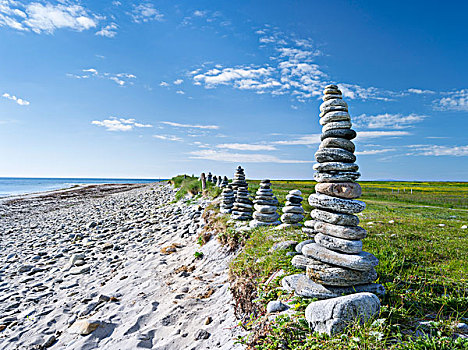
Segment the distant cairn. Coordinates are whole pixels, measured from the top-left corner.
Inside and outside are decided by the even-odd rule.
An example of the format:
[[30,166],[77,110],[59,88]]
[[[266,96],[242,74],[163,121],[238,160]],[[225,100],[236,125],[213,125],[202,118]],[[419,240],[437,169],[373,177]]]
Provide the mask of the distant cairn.
[[212,184],[213,180],[213,177],[211,172],[210,171],[206,177],[207,182],[211,182]]
[[260,186],[256,193],[254,204],[255,211],[253,215],[254,220],[251,221],[249,225],[253,228],[260,226],[269,226],[281,224],[279,220],[278,222],[279,215],[277,211],[278,200],[273,194],[271,187],[271,183],[268,179],[260,181]]
[[218,178],[216,184],[217,187],[221,188],[222,180],[223,182],[222,176],[218,176]]
[[306,244],[300,242],[302,255],[294,257],[292,263],[297,267],[306,268],[306,274],[287,276],[282,281],[283,287],[294,290],[298,296],[330,300],[313,302],[306,308],[305,316],[313,330],[332,334],[341,331],[357,318],[362,322],[380,311],[380,300],[373,294],[385,294],[383,285],[371,283],[377,279],[375,267],[379,262],[374,255],[362,251],[362,239],[366,237],[366,231],[358,226],[359,220],[356,215],[365,209],[365,203],[355,199],[361,196],[361,186],[354,182],[360,176],[354,153],[355,147],[351,140],[357,136],[353,129],[346,102],[342,98],[342,94],[336,85],[328,85],[324,91],[323,102],[320,107],[320,124],[323,125],[320,147],[315,156],[318,163],[313,166],[316,172],[314,176],[318,183],[315,187],[316,193],[310,195],[308,200],[313,209],[305,232],[314,235],[314,242]]
[[223,188],[227,187],[229,183],[229,181],[227,177],[228,176],[224,176],[224,178],[222,180],[220,187]]
[[235,194],[235,200],[231,214],[231,218],[235,220],[242,220],[244,221],[252,219],[253,205],[249,195],[247,182],[245,181],[245,177],[244,170],[239,165],[232,181],[231,186],[234,190]]
[[235,199],[234,193],[231,187],[231,185],[226,185],[223,189],[223,190],[220,197],[221,198],[220,211],[222,213],[231,213]]
[[300,222],[304,219],[304,210],[301,203],[303,200],[302,194],[300,190],[291,190],[286,197],[286,201],[285,205],[282,209],[283,213],[281,217],[282,224],[276,228],[278,229],[282,229],[290,227],[299,227],[301,226]]

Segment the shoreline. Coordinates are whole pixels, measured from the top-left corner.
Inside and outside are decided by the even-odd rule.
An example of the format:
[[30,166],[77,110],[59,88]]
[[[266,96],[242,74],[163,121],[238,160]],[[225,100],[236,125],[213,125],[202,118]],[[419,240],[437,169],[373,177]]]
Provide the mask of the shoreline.
[[[83,186],[79,188],[47,192],[11,200],[0,204],[0,258],[6,263],[0,270],[0,347],[6,349],[41,347],[53,349],[135,349],[139,348],[166,349],[242,349],[234,340],[235,336],[243,334],[235,317],[227,270],[232,254],[213,238],[201,248],[197,243],[197,236],[205,224],[201,214],[210,201],[202,199],[172,203],[176,190],[163,181],[149,184]],[[88,335],[80,335],[86,325],[95,329]]]

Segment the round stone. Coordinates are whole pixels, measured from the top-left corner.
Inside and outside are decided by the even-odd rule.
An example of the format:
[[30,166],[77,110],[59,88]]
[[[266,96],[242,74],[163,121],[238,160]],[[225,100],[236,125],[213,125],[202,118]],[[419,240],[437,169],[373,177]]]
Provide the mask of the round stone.
[[253,206],[254,205],[243,203],[235,202],[234,207],[239,208],[237,209],[244,208],[250,210],[252,210]]
[[314,175],[315,182],[316,181],[320,183],[348,182],[352,182],[356,180],[360,177],[360,173],[358,172],[344,172],[332,173],[320,172],[316,172]]
[[327,108],[332,107],[332,106],[335,107],[337,106],[342,107],[347,109],[348,107],[347,103],[342,99],[340,98],[336,98],[338,99],[331,99],[323,102],[320,106],[320,111],[323,112],[327,110]]
[[373,254],[362,251],[358,254],[344,254],[333,251],[323,247],[314,242],[303,247],[302,251],[305,256],[310,257],[325,263],[333,265],[360,271],[367,271],[378,265],[378,259]]
[[324,148],[318,150],[315,154],[316,160],[321,163],[326,162],[335,162],[354,163],[356,160],[356,156],[352,153],[343,149],[337,148]]
[[326,139],[322,141],[319,147],[320,148],[339,148],[344,149],[352,153],[355,151],[355,146],[353,142],[349,140],[342,138],[326,138]]
[[323,163],[318,163],[314,164],[313,169],[319,172],[354,172],[358,170],[359,168],[357,164],[353,163],[331,162],[325,162]]
[[350,254],[359,254],[362,250],[362,241],[358,240],[349,240],[335,237],[326,235],[322,233],[317,233],[314,238],[316,243],[322,246],[331,250],[343,253]]
[[323,210],[317,209],[313,209],[310,214],[311,218],[320,221],[336,225],[351,226],[355,226],[359,225],[359,219],[357,216],[353,215],[338,213],[334,213]]
[[286,195],[286,200],[287,200],[292,203],[297,203],[297,204],[301,203],[303,199],[302,197],[298,195],[293,195],[290,194]]
[[325,93],[323,97],[322,96],[322,101],[326,101],[332,99],[338,99],[342,98],[342,95],[337,93],[339,91],[333,90],[325,90],[329,93]]
[[303,220],[304,218],[305,217],[301,214],[291,213],[283,213],[285,214],[281,215],[281,221],[288,224],[294,224],[299,222]]
[[366,205],[364,202],[358,200],[350,199],[346,199],[334,197],[323,194],[318,193],[314,193],[309,196],[308,201],[312,207],[326,210],[348,214],[353,214],[362,212],[365,209]]
[[348,112],[342,111],[334,111],[326,114],[321,118],[320,118],[319,122],[321,125],[325,125],[332,122],[345,121],[350,121],[351,119]]
[[302,254],[302,247],[306,245],[307,244],[314,243],[314,240],[310,239],[308,240],[306,240],[299,243],[295,246],[295,249],[297,253]]
[[278,200],[275,198],[270,198],[268,199],[255,199],[253,202],[253,203],[261,205],[275,206],[279,204]]
[[253,214],[253,218],[259,221],[266,222],[271,222],[275,221],[279,218],[279,214],[277,213],[272,213],[268,214],[255,212]]
[[[327,114],[327,113],[335,111],[341,111],[348,112],[348,110],[346,107],[340,106],[330,106],[325,108],[323,112],[320,113],[319,116],[321,118]],[[328,100],[331,101],[333,100]]]
[[313,260],[304,256],[305,255],[296,255],[292,258],[291,263],[294,267],[295,267],[299,269],[305,270],[308,264],[312,262]]
[[323,133],[329,130],[340,129],[349,129],[352,127],[352,123],[349,121],[339,121],[335,122],[332,122],[328,123],[322,127],[322,133]]
[[266,213],[266,214],[270,213],[274,213],[277,211],[277,207],[276,206],[264,205],[255,204],[254,207],[255,210],[260,213]]
[[[344,183],[319,183],[315,185],[315,191],[326,195],[333,196],[341,198],[353,199],[361,197],[362,191],[361,186],[357,183],[342,182]],[[327,164],[326,162],[321,164]]]
[[367,235],[366,230],[358,226],[347,226],[337,225],[319,221],[316,221],[314,228],[317,232],[323,233],[323,234],[340,238],[352,240],[357,240],[364,239]]
[[309,257],[307,258],[306,275],[315,282],[323,285],[334,286],[339,286],[343,287],[371,283],[377,279],[377,274],[374,268],[364,271],[358,271],[335,266],[324,263]]
[[321,138],[321,140],[325,140],[325,139],[330,137],[339,138],[344,138],[350,140],[354,139],[357,135],[355,131],[351,129],[336,129],[332,130],[328,130],[327,132],[322,133]]
[[292,195],[301,196],[302,194],[302,192],[300,190],[297,189],[289,191],[289,194]]
[[305,211],[304,210],[301,206],[286,206],[282,208],[283,213],[291,213],[304,214]]

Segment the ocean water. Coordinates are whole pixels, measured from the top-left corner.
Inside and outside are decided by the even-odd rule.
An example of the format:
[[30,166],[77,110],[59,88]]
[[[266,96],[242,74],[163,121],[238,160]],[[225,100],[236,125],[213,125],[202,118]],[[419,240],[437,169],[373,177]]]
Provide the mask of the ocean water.
[[34,193],[69,188],[77,185],[88,184],[111,184],[134,183],[149,183],[159,181],[163,181],[163,179],[123,179],[101,178],[24,178],[0,177],[0,198],[9,196]]

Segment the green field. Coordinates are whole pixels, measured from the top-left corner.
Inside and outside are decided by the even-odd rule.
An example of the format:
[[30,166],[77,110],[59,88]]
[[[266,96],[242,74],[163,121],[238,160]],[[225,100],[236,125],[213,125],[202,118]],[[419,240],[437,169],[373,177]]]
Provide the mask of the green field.
[[[287,295],[278,289],[280,278],[268,279],[282,269],[288,274],[298,272],[289,263],[291,258],[283,251],[271,253],[267,250],[276,242],[287,239],[307,239],[298,230],[279,231],[258,229],[235,239],[243,245],[240,253],[233,261],[230,267],[234,293],[238,302],[239,313],[244,315],[243,325],[251,331],[251,335],[241,341],[254,349],[468,349],[468,341],[453,336],[456,323],[468,321],[468,229],[462,229],[463,225],[468,225],[468,183],[428,182],[359,182],[363,188],[363,200],[367,205],[366,210],[360,214],[361,226],[368,230],[368,236],[364,241],[364,250],[372,253],[379,258],[378,274],[380,283],[384,284],[388,294],[381,299],[382,309],[377,321],[361,326],[353,326],[344,334],[333,337],[311,334],[303,318],[303,309],[312,301]],[[300,189],[304,196],[304,208],[308,213],[311,209],[306,199],[314,190],[315,181],[272,181],[272,189],[282,205],[288,190]],[[278,298],[296,302],[297,313],[272,320],[264,315],[267,302]],[[258,186],[259,181],[249,181],[250,190],[253,196]],[[233,228],[227,227],[224,235],[235,234]]]

